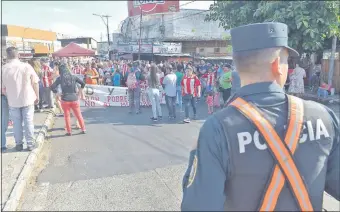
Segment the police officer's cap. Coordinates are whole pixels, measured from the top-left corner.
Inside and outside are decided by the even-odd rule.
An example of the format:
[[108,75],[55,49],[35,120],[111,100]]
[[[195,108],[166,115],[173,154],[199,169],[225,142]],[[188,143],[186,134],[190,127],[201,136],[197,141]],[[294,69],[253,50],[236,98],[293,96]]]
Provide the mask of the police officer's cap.
[[233,52],[238,52],[256,50],[270,48],[280,47],[284,47],[288,49],[290,56],[294,57],[299,56],[298,52],[288,46],[288,28],[286,24],[275,22],[269,22],[265,23],[259,23],[246,25],[234,28],[230,30]]

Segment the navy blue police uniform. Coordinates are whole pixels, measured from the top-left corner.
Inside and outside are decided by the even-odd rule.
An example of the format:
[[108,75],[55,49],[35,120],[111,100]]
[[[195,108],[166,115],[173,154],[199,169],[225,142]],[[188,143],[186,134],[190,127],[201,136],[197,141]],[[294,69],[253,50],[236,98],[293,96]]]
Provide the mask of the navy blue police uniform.
[[[207,119],[200,130],[199,137],[196,145],[190,153],[189,164],[183,179],[183,198],[181,206],[182,211],[192,210],[197,211],[271,211],[275,210],[296,211],[322,211],[323,197],[324,190],[336,199],[340,200],[340,171],[339,167],[340,155],[340,123],[334,112],[327,107],[316,102],[303,100],[286,94],[281,86],[274,82],[260,82],[241,87],[229,101],[227,106]],[[287,44],[288,40],[287,25],[280,23],[262,23],[239,27],[231,30],[231,35],[233,51],[242,51],[280,47],[288,48],[290,54],[297,55],[294,50],[289,48]]]

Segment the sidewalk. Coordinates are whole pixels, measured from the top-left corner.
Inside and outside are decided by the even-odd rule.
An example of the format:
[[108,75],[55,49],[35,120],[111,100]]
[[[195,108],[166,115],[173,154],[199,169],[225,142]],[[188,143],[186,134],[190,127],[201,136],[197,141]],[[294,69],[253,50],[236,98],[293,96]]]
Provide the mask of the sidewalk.
[[[1,154],[1,159],[0,161],[2,166],[1,173],[2,192],[1,209],[11,210],[15,210],[16,204],[20,198],[27,181],[30,177],[32,171],[39,151],[43,145],[43,142],[47,133],[48,128],[52,127],[54,115],[53,111],[49,112],[45,112],[41,113],[35,113],[34,119],[35,125],[35,140],[38,145],[36,149],[31,152],[25,151],[17,152],[15,149],[15,144],[13,132],[11,125],[6,133],[7,141],[7,146],[8,150]],[[24,148],[25,150],[25,143]]]

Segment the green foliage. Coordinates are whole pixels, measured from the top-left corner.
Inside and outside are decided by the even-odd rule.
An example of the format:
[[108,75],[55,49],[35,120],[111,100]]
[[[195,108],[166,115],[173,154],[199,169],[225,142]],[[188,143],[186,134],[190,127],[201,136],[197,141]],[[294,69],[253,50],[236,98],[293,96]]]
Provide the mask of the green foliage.
[[281,22],[287,24],[289,29],[289,44],[294,48],[301,53],[316,52],[322,50],[325,45],[325,41],[332,36],[336,36],[340,37],[340,20],[339,9],[340,5],[339,1],[217,1],[217,3],[210,6],[210,12],[206,17],[206,21],[219,21],[221,26],[226,29],[253,23],[270,22]]

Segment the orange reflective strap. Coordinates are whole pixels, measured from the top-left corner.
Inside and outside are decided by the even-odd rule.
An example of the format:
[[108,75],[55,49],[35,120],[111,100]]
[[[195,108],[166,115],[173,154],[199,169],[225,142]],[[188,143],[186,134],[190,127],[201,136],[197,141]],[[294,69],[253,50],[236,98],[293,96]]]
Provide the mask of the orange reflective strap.
[[[301,100],[295,97],[288,96],[289,100],[289,109],[290,113],[289,116],[289,120],[287,132],[285,136],[285,143],[289,148],[292,154],[294,154],[299,140],[299,136],[301,132],[303,121],[303,104]],[[271,211],[275,210],[276,204],[285,182],[285,178],[281,171],[279,166],[275,165],[274,171],[270,180],[269,186],[265,192],[264,196],[259,208],[259,211]]]
[[230,105],[235,107],[254,124],[264,138],[268,148],[272,154],[273,158],[276,160],[277,164],[274,169],[273,175],[266,192],[259,210],[269,211],[275,209],[276,204],[280,193],[285,182],[284,176],[288,181],[301,211],[314,211],[305,185],[292,157],[291,152],[295,152],[300,135],[303,117],[303,106],[301,100],[294,97],[289,97],[290,107],[290,119],[288,128],[284,143],[276,132],[272,125],[261,114],[256,107],[240,98],[238,98],[230,104]]

